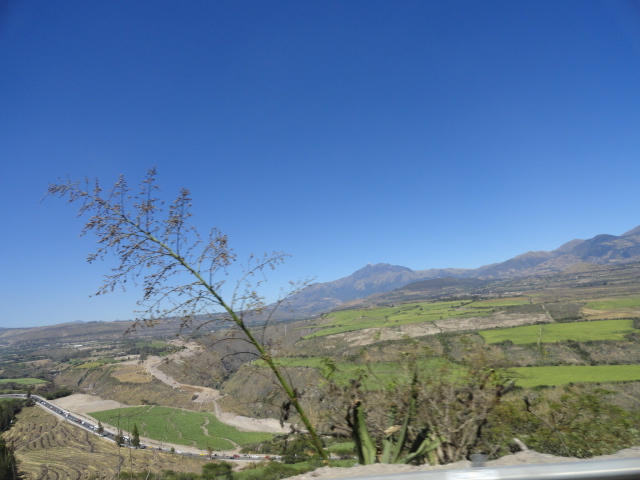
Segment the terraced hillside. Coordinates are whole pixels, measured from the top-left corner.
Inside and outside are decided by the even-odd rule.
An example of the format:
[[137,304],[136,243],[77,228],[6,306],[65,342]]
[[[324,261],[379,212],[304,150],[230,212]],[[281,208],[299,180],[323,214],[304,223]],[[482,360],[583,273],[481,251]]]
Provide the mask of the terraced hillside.
[[54,416],[35,406],[24,409],[19,415],[17,424],[4,435],[7,443],[14,446],[20,470],[25,473],[26,480],[110,480],[117,477],[118,473],[126,471],[158,473],[169,469],[180,472],[200,473],[206,460],[201,458],[186,458],[156,451],[118,448],[115,444],[65,422],[57,420]]

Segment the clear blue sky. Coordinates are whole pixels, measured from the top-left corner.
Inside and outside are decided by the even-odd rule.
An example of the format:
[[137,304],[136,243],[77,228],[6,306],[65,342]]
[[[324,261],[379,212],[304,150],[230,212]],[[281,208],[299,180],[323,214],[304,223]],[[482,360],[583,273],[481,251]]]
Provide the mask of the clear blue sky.
[[110,185],[120,173],[137,182],[151,165],[158,165],[160,183],[169,200],[182,186],[192,189],[197,223],[204,231],[215,225],[228,234],[239,255],[280,249],[294,256],[272,277],[272,289],[290,279],[313,277],[322,282],[346,276],[368,263],[384,262],[419,269],[435,267],[474,267],[501,261],[530,250],[551,250],[574,238],[588,238],[601,233],[620,234],[640,224],[640,1],[240,1],[14,1],[0,0],[0,144],[2,213],[0,303],[0,326],[30,326],[80,320],[131,319],[136,292],[92,298],[108,265],[86,265],[84,258],[93,248],[89,238],[77,239],[81,224],[73,208],[54,198],[40,201],[49,184],[61,177],[97,177]]

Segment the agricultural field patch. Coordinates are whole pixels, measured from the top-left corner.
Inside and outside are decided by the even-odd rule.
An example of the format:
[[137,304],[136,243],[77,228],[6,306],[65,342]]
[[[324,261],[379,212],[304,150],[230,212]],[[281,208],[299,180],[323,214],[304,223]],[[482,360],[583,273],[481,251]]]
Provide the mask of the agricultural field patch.
[[27,365],[38,366],[42,366],[52,362],[51,361],[50,359],[43,359],[41,360],[36,360],[24,362]]
[[203,464],[208,463],[206,459],[194,457],[189,458],[151,450],[134,450],[126,448],[119,448],[113,443],[66,422],[60,421],[54,416],[38,407],[24,408],[18,416],[18,420],[12,428],[3,434],[8,443],[14,446],[19,465],[19,470],[25,474],[25,479],[104,480],[111,480],[118,477],[118,472],[126,471],[159,473],[163,470],[172,470],[179,472],[201,473]]
[[31,385],[49,383],[46,381],[41,379],[33,378],[19,378],[17,379],[0,379],[0,384],[7,383],[14,383],[24,385]]
[[640,365],[599,365],[595,366],[553,366],[531,367],[516,367],[509,370],[521,377],[517,381],[517,385],[524,387],[533,387],[543,385],[553,386],[574,383],[599,383],[612,382],[635,381],[640,380]]
[[102,359],[104,360],[99,360],[87,362],[77,365],[73,368],[78,369],[88,369],[100,367],[106,364],[114,363],[115,361],[111,359]]
[[141,435],[159,441],[196,447],[200,449],[231,450],[237,445],[244,445],[272,439],[273,435],[266,433],[240,431],[219,421],[213,414],[206,412],[194,412],[174,408],[157,406],[142,406],[101,411],[90,413],[96,419],[117,429],[119,427],[126,432],[130,432],[136,423]]
[[470,304],[475,307],[493,307],[510,306],[530,304],[530,299],[523,297],[511,297],[509,298],[499,298],[483,300],[475,301]]
[[124,383],[152,383],[153,377],[144,366],[135,364],[136,365],[123,365],[111,374],[111,376]]
[[640,331],[633,328],[633,321],[628,319],[620,320],[602,320],[598,321],[534,325],[492,330],[486,330],[478,332],[484,339],[486,343],[493,344],[499,343],[507,340],[520,345],[540,342],[545,343],[551,343],[572,340],[580,342],[610,340],[614,341],[624,340],[627,334]]
[[147,347],[159,349],[164,348],[170,348],[171,344],[166,341],[162,340],[154,340],[150,341],[142,341],[136,342],[136,346],[143,347]]
[[425,302],[378,308],[336,311],[325,315],[323,325],[319,326],[318,330],[304,337],[305,339],[370,328],[391,327],[451,318],[463,318],[485,316],[492,314],[496,308],[501,308],[507,306],[529,304],[529,299],[519,298],[500,299],[474,302],[465,301]]
[[640,307],[640,295],[632,295],[615,298],[595,300],[587,303],[586,306],[587,308],[595,310],[610,310],[614,309],[627,308]]

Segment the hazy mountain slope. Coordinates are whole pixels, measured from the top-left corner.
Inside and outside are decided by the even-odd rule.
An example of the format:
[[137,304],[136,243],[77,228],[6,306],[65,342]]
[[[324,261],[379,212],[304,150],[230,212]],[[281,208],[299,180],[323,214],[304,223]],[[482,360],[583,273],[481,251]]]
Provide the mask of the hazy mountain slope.
[[606,265],[640,261],[640,226],[619,236],[611,235],[598,235],[589,240],[573,239],[550,252],[544,251],[530,251],[499,263],[482,266],[476,269],[462,269],[456,268],[419,270],[415,271],[403,266],[397,266],[381,263],[373,265],[368,265],[349,276],[330,282],[314,284],[292,298],[291,306],[296,316],[311,315],[330,310],[351,301],[382,293],[390,292],[413,282],[447,277],[490,280],[495,279],[506,279],[559,273],[575,265],[586,263]]
[[291,299],[290,305],[296,316],[303,314],[310,315],[330,310],[344,302],[369,296],[378,293],[390,291],[412,282],[423,279],[432,273],[417,272],[405,267],[380,263],[375,265],[369,264],[349,276],[334,281],[314,284],[308,287]]
[[[572,267],[582,264],[617,265],[640,260],[640,225],[619,236],[603,234],[586,240],[576,239],[567,242],[551,252],[541,251],[531,251],[502,262],[471,269],[456,268],[413,270],[407,267],[383,263],[369,264],[349,276],[333,281],[313,284],[288,300],[289,309],[280,311],[272,317],[273,320],[298,319],[329,311],[350,302],[370,296],[394,291],[413,282],[445,278],[456,279],[504,280],[561,273]],[[46,328],[40,331],[30,329],[24,330],[0,331],[0,344],[28,340],[39,336],[60,339],[66,342],[83,342],[88,333],[97,329],[101,337],[118,335],[126,326],[119,325],[115,328],[107,323],[96,326],[71,325],[65,326],[65,335],[60,335]],[[429,290],[441,288],[443,294],[452,294],[463,289],[467,285],[451,281],[422,285],[418,290],[425,288]],[[140,331],[137,335],[160,334],[165,326],[168,331],[176,325],[170,324],[162,325],[148,331]],[[249,322],[261,322],[265,320],[264,316],[248,317]]]

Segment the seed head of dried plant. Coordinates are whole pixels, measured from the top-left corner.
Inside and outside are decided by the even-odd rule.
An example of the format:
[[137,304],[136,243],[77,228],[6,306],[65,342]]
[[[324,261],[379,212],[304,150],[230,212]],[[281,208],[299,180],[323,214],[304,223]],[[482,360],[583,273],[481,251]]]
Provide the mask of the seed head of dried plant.
[[318,453],[325,463],[330,463],[316,430],[298,401],[297,393],[270,354],[267,344],[248,326],[247,317],[259,315],[268,320],[274,311],[282,306],[288,296],[304,287],[305,283],[291,284],[291,290],[280,300],[268,307],[258,289],[265,280],[265,273],[281,264],[288,255],[281,252],[248,257],[231,285],[229,267],[238,265],[236,256],[229,245],[227,236],[214,227],[204,240],[190,222],[192,200],[189,190],[183,188],[175,200],[167,206],[160,200],[155,168],[150,168],[141,184],[133,189],[122,175],[110,190],[104,190],[97,179],[76,181],[69,179],[50,185],[46,194],[66,199],[68,203],[79,205],[78,216],[88,218],[81,235],[94,234],[97,239],[97,249],[87,257],[90,263],[115,255],[117,261],[96,294],[101,295],[127,286],[128,282],[142,287],[142,297],[139,302],[140,310],[132,328],[155,325],[164,319],[181,319],[181,327],[190,326],[200,327],[210,322],[226,322],[248,342],[273,373],[311,436]]

